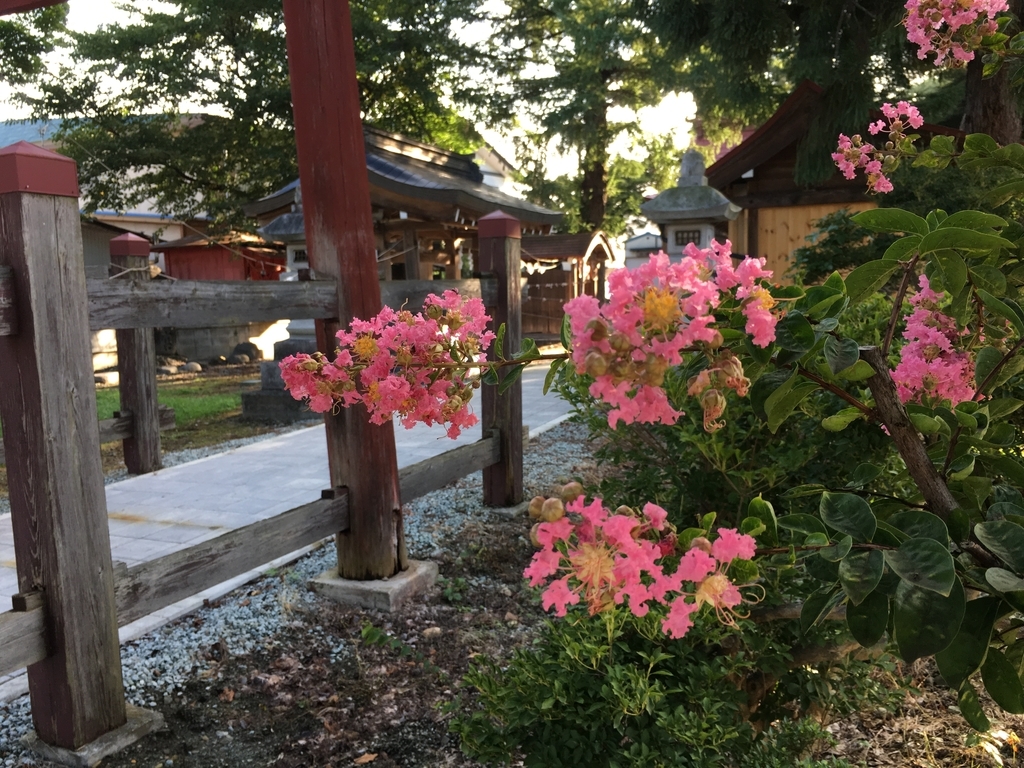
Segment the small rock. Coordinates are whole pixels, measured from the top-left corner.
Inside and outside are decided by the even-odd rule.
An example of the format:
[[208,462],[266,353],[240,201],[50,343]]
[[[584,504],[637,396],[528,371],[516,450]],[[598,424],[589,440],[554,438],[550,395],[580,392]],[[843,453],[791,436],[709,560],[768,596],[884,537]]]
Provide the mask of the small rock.
[[424,638],[429,639],[435,638],[439,637],[442,633],[441,627],[432,626],[427,628],[423,630],[422,634]]
[[510,588],[506,586],[501,586],[500,592],[503,596],[508,597],[512,597],[512,592]]
[[216,736],[221,739],[230,740],[232,739],[231,735],[226,731],[217,731]]
[[511,612],[506,612],[504,619],[507,623],[512,624],[518,624],[518,616]]
[[250,360],[249,356],[244,354],[233,354],[227,358],[227,363],[230,365],[235,365],[248,364]]
[[156,375],[174,375],[178,373],[178,368],[173,366],[158,366],[156,369]]
[[194,362],[189,362],[182,366],[180,370],[184,372],[198,373],[203,371],[203,367],[200,363],[192,361]]

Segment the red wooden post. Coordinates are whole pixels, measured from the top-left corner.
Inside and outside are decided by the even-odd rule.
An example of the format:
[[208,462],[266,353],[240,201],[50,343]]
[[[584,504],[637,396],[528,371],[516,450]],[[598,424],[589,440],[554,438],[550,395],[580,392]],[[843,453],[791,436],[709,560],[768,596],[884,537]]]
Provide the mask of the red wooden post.
[[[334,352],[336,329],[356,317],[370,318],[382,308],[377,264],[349,5],[347,0],[283,0],[307,247],[311,268],[318,274],[338,279],[338,322],[317,322],[321,351]],[[332,485],[348,487],[350,530],[337,536],[339,575],[345,579],[377,579],[391,576],[406,567],[397,464],[393,425],[372,425],[364,408],[351,408],[325,417]]]
[[[518,220],[499,210],[478,219],[479,257],[479,272],[492,274],[498,282],[497,305],[488,308],[495,332],[503,323],[506,327],[502,350],[507,358],[520,351],[522,338],[521,307],[521,228]],[[516,381],[503,395],[499,395],[496,387],[484,386],[481,391],[482,424],[484,433],[497,431],[501,445],[501,462],[483,469],[484,503],[490,506],[513,506],[523,501],[523,475],[522,388],[521,381]],[[493,350],[488,357],[494,359]]]
[[[132,436],[123,440],[124,461],[128,472],[135,475],[156,471],[162,467],[159,407],[157,397],[155,340],[153,328],[115,330],[117,348],[121,415],[132,415]],[[149,280],[148,267],[151,242],[145,238],[129,233],[114,238],[110,241],[111,273],[114,277],[127,268],[133,271],[117,279],[139,281]]]
[[0,151],[0,260],[12,271],[18,324],[16,335],[0,336],[0,402],[20,592],[42,591],[45,603],[48,657],[28,668],[34,727],[39,738],[52,745],[73,750],[126,723],[111,559],[88,328],[87,302],[75,162],[22,141]]

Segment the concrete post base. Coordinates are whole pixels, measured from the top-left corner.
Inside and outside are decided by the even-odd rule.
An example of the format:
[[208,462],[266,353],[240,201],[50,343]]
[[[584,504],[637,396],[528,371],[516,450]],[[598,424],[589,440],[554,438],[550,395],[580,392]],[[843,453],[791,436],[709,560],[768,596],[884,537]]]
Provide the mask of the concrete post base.
[[436,582],[438,575],[438,564],[431,562],[410,560],[408,569],[387,579],[362,581],[343,579],[339,577],[336,570],[328,570],[310,581],[310,585],[314,590],[328,598],[345,605],[386,612],[392,612],[409,599],[426,591]]
[[165,721],[161,713],[127,704],[128,720],[124,725],[99,737],[94,741],[76,750],[67,749],[50,745],[40,740],[34,730],[22,737],[22,744],[30,751],[42,758],[58,764],[75,768],[94,768],[105,758],[129,746],[145,736],[163,727]]

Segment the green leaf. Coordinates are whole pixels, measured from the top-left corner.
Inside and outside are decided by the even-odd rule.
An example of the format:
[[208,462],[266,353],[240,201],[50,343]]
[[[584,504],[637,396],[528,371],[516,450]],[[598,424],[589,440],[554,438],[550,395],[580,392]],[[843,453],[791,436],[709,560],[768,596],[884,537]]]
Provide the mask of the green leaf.
[[1024,591],[1024,580],[1009,571],[1001,568],[994,567],[986,569],[985,574],[985,579],[988,584],[1001,593],[1005,593],[1020,592]]
[[820,520],[811,515],[799,513],[785,515],[778,518],[778,525],[787,530],[807,535],[814,533],[819,533],[827,535],[827,530]]
[[948,596],[953,586],[957,582],[953,558],[947,547],[931,538],[911,538],[901,544],[898,550],[886,550],[885,557],[887,564],[905,582],[917,588],[935,592],[943,596]]
[[1019,487],[1024,487],[1024,466],[1011,457],[1003,455],[996,455],[984,454],[978,457],[978,461],[985,467],[988,473],[1000,475],[1008,480],[1013,484]]
[[987,310],[1009,321],[1016,331],[1018,335],[1024,336],[1024,322],[1021,318],[1009,305],[985,290],[979,287],[976,292],[981,299]]
[[757,537],[767,529],[763,521],[756,517],[748,516],[741,521],[739,528],[740,532],[751,537]]
[[506,326],[503,322],[499,327],[494,342],[494,358],[498,360],[504,360],[503,348],[506,331]]
[[838,373],[837,377],[853,382],[859,382],[868,379],[876,373],[872,367],[865,360],[858,360],[853,366]]
[[1001,270],[990,265],[982,264],[970,268],[969,272],[972,281],[975,286],[995,295],[1000,295],[1006,293],[1006,279]]
[[783,349],[801,353],[805,352],[813,347],[816,342],[814,330],[809,321],[799,312],[793,311],[788,313],[776,324],[776,344]]
[[811,392],[817,389],[818,385],[801,377],[798,372],[794,372],[792,376],[781,386],[769,395],[764,404],[769,429],[774,434],[793,411]]
[[760,576],[760,572],[757,563],[752,561],[739,559],[732,560],[727,570],[727,574],[732,582],[738,585],[750,584],[758,580]]
[[850,218],[860,226],[879,232],[902,232],[924,236],[929,233],[927,222],[919,216],[908,211],[895,208],[878,208],[858,213]]
[[846,484],[845,488],[861,488],[867,485],[873,481],[880,475],[882,470],[878,467],[872,464],[866,463],[861,463],[855,468],[852,479]]
[[907,510],[893,514],[886,522],[908,535],[911,539],[920,538],[926,538],[931,539],[944,546],[949,546],[949,536],[945,523],[934,514],[918,510]]
[[1011,198],[1018,197],[1024,194],[1024,179],[1009,182],[996,187],[987,193],[986,199],[993,207],[997,207],[1001,205]]
[[841,593],[837,585],[826,591],[818,591],[805,600],[801,609],[800,622],[801,632],[805,633],[812,627],[823,621],[826,617],[837,604],[836,599]]
[[980,668],[985,659],[993,627],[998,616],[1001,600],[997,597],[988,596],[966,602],[964,618],[957,634],[949,646],[936,655],[936,662],[940,673],[946,683],[953,689],[957,689]]
[[991,420],[995,421],[1008,415],[1018,410],[1024,403],[1024,401],[1009,397],[1003,397],[987,401],[987,406],[989,414]]
[[824,523],[835,530],[851,536],[858,542],[870,542],[876,530],[876,519],[868,503],[862,498],[853,494],[826,492],[822,494],[819,506],[820,517]]
[[1024,714],[1024,692],[1019,675],[1013,666],[999,650],[990,648],[981,669],[982,677],[986,690],[993,699],[1004,711],[1014,714]]
[[[900,263],[886,260],[876,260],[862,265],[853,270],[845,279],[846,291],[852,305],[859,303],[873,294],[884,285],[896,270],[900,268]],[[875,209],[880,211],[893,209]]]
[[759,539],[767,546],[774,547],[779,545],[778,526],[777,518],[772,505],[759,495],[748,502],[747,515],[758,519],[764,524],[765,528]]
[[999,145],[989,134],[979,133],[966,135],[964,142],[964,149],[967,151],[985,154],[991,154],[999,149]]
[[560,330],[560,340],[562,345],[565,350],[570,351],[572,350],[571,321],[569,316],[567,313],[563,318]]
[[1024,528],[1017,524],[1006,520],[984,522],[975,526],[974,532],[980,542],[1018,574],[1024,574]]
[[854,639],[864,647],[870,647],[877,643],[884,633],[889,622],[889,598],[883,593],[876,590],[867,595],[860,603],[852,603],[847,606],[847,624]]
[[844,590],[854,605],[859,605],[874,591],[881,579],[884,568],[884,557],[881,551],[877,550],[851,552],[839,563],[839,579]]
[[863,413],[860,409],[853,407],[843,409],[831,416],[824,418],[821,423],[823,428],[832,432],[839,432],[843,430],[858,419],[864,417]]
[[556,378],[558,373],[567,362],[567,359],[558,359],[553,360],[545,377],[542,391],[544,395],[547,395]]
[[839,338],[830,335],[826,338],[823,351],[826,362],[833,374],[837,374],[855,364],[859,359],[859,346],[855,340],[848,338]]
[[[966,264],[961,256],[953,250],[943,249],[934,252],[933,258],[941,270],[943,285],[948,292],[955,295],[961,291],[967,281],[968,272]],[[939,230],[936,234],[944,230]]]
[[920,432],[925,435],[930,435],[939,433],[942,429],[944,423],[941,419],[921,413],[910,413],[909,417],[914,427]]
[[985,733],[991,729],[991,725],[982,708],[976,691],[969,681],[964,681],[958,695],[958,707],[962,715],[969,725],[978,732]]
[[996,235],[988,234],[968,229],[954,227],[946,228],[940,224],[939,228],[923,237],[920,249],[921,255],[949,249],[954,249],[983,252],[992,251],[998,251],[1002,249],[1017,250],[1012,242]]
[[998,229],[1007,226],[1007,221],[995,215],[972,210],[966,210],[952,214],[939,225],[939,229],[953,227],[977,230],[985,228]]
[[496,368],[487,368],[481,375],[481,383],[494,386],[499,384],[498,374]]
[[948,596],[944,596],[933,590],[919,588],[906,581],[899,582],[894,601],[894,633],[900,656],[907,662],[938,653],[948,647],[958,632],[965,612],[965,598],[963,586],[958,579],[954,579],[953,586]]
[[540,353],[535,341],[531,338],[524,338],[521,343],[521,349],[512,355],[512,359],[519,360],[531,360],[539,357]]
[[505,393],[518,381],[525,369],[527,364],[510,366],[506,368],[498,388],[498,394],[500,395]]
[[751,407],[755,415],[763,421],[767,422],[768,418],[765,409],[768,398],[792,379],[792,374],[786,370],[774,370],[758,378],[751,387],[748,395]]
[[832,545],[823,549],[818,552],[819,556],[831,562],[841,562],[851,551],[853,542],[852,537],[846,535]]
[[883,260],[896,260],[900,261],[907,260],[918,248],[922,239],[921,235],[911,235],[897,240],[889,246],[882,256]]

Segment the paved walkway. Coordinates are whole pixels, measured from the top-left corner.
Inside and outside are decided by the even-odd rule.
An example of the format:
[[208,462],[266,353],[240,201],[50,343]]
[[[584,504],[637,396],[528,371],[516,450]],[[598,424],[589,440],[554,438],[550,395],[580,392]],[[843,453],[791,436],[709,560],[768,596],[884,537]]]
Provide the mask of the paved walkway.
[[[108,485],[106,490],[112,557],[130,566],[159,557],[320,498],[320,491],[329,485],[324,426],[319,424],[203,459]],[[456,442],[447,438],[442,428],[418,425],[409,431],[396,424],[398,463],[401,468],[481,438],[480,425],[466,431]],[[570,407],[555,394],[542,395],[547,366],[536,365],[523,373],[524,421],[534,431],[566,415]],[[166,609],[122,629],[122,639],[137,636],[200,605],[203,599],[219,596],[254,577],[254,571]],[[9,609],[11,595],[18,593],[10,515],[0,516],[0,611]]]

